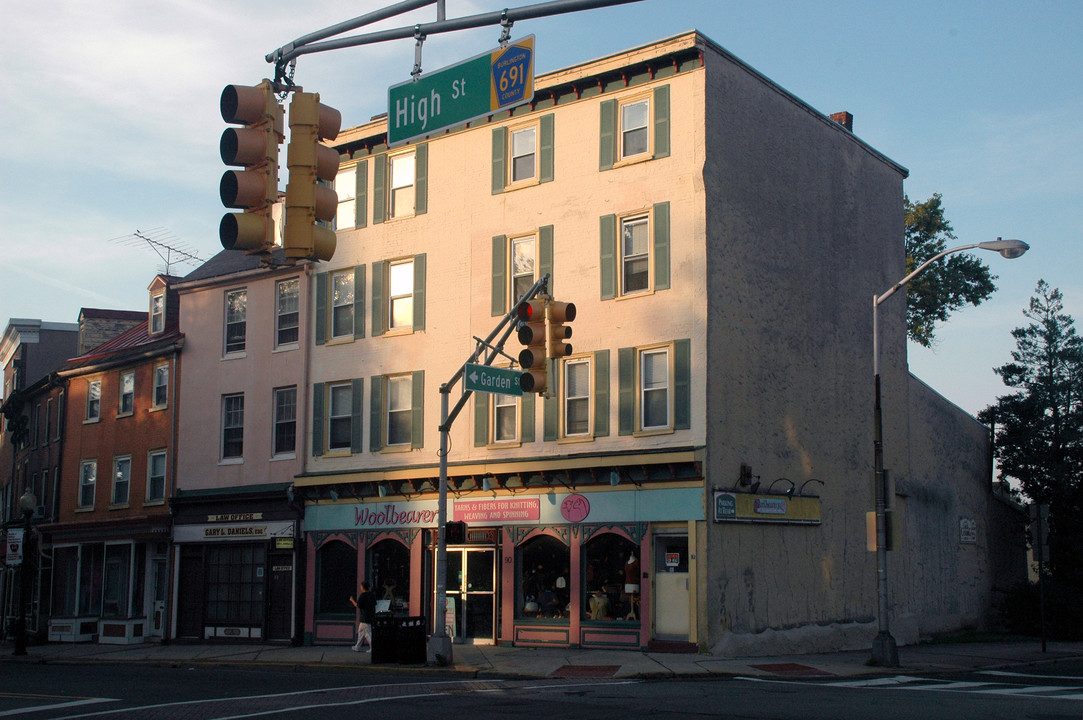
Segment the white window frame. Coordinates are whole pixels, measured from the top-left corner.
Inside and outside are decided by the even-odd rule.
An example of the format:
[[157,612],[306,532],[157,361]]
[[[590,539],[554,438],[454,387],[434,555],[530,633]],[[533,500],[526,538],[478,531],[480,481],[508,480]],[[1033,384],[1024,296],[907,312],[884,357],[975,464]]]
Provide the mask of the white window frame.
[[50,443],[52,432],[52,419],[53,399],[47,397],[45,407],[45,415],[44,438],[45,444]]
[[[327,448],[328,452],[347,451],[351,450],[351,430],[353,410],[352,403],[352,383],[348,382],[328,383],[327,394]],[[344,425],[346,430],[344,443],[333,444],[334,430],[336,424],[340,427]],[[339,402],[335,403],[337,397]]]
[[[539,175],[539,155],[538,151],[539,135],[539,124],[535,122],[530,124],[509,128],[508,135],[508,185],[516,185],[537,182]],[[517,160],[531,158],[529,173],[517,174]],[[521,147],[517,155],[516,148],[516,138],[528,138],[532,141],[528,152]]]
[[[412,415],[413,405],[412,392],[413,378],[412,374],[406,374],[387,377],[386,396],[386,410],[384,420],[385,429],[384,434],[386,447],[393,448],[410,447],[412,442]],[[400,416],[405,415],[407,419],[406,426],[405,440],[398,439],[396,442],[392,442],[392,418],[393,414]]]
[[169,364],[160,364],[153,367],[153,386],[152,407],[156,409],[165,408],[168,404]]
[[[234,393],[222,396],[221,417],[220,452],[220,458],[225,462],[235,462],[243,459],[244,431],[244,393]],[[226,455],[228,442],[227,437],[227,431],[240,431],[240,452],[236,454]],[[230,404],[239,400],[239,407],[229,408]]]
[[[513,306],[517,303],[524,293],[537,281],[537,260],[538,234],[530,234],[511,238],[509,244],[509,269],[508,276],[510,280],[509,296]],[[530,244],[529,257],[530,268],[528,274],[525,268],[517,268],[517,248]],[[526,285],[522,292],[517,291],[516,280],[523,277]],[[525,253],[521,256],[525,259],[529,256]],[[526,282],[525,278],[529,278],[529,282]]]
[[164,331],[165,299],[165,293],[151,295],[150,308],[150,334],[156,334]]
[[[638,404],[637,423],[640,430],[645,432],[671,430],[673,426],[673,358],[671,345],[655,347],[637,349],[637,398]],[[652,406],[647,401],[647,393],[657,394],[664,393],[665,397],[665,422],[660,424],[647,425],[647,409]],[[647,387],[646,356],[656,356],[663,355],[665,372],[664,376],[665,384],[661,385],[657,384],[660,378],[650,378],[654,383],[652,387]]]
[[[387,185],[388,219],[411,217],[416,214],[416,151],[412,149],[408,151],[388,155]],[[397,163],[401,169],[396,173]],[[407,203],[407,194],[410,199]],[[403,197],[400,201],[400,193]]]
[[[356,319],[354,312],[356,292],[354,281],[354,271],[350,269],[331,273],[330,280],[330,336],[332,340],[348,338],[352,339],[354,335]],[[338,332],[338,318],[341,311],[341,316],[349,316],[348,330],[344,328],[342,332]],[[340,278],[343,295],[339,297]],[[348,287],[348,296],[345,292]]]
[[[276,282],[275,325],[275,342],[276,348],[289,347],[297,347],[299,343],[300,293],[300,279],[296,277]],[[283,301],[289,303],[292,299],[292,309],[283,309]],[[292,331],[293,339],[283,339],[283,332],[289,333]],[[284,294],[284,289],[292,287],[291,296]]]
[[63,431],[64,406],[65,400],[65,392],[62,388],[57,395],[57,418],[55,440],[59,441],[62,437]]
[[[226,355],[243,355],[246,351],[247,288],[236,288],[225,292],[224,325],[224,351]],[[234,339],[231,348],[230,333],[231,327],[240,329],[239,336],[241,340]],[[232,298],[239,298],[239,302],[235,303]]]
[[[274,389],[272,398],[273,404],[272,453],[275,457],[288,456],[295,456],[297,441],[297,386],[289,386]],[[279,450],[280,433],[285,431],[290,426],[293,437],[293,444],[287,449]],[[285,398],[292,393],[292,401],[284,402]]]
[[338,198],[338,204],[334,221],[334,229],[339,230],[353,229],[356,224],[356,197],[358,165],[354,164],[339,170],[334,179],[334,189]]
[[[491,442],[495,444],[515,443],[519,442],[520,432],[519,424],[521,411],[518,397],[511,395],[498,394],[492,394],[491,413]],[[500,433],[500,419],[502,414],[511,417],[513,430],[510,436],[502,437]]]
[[[415,270],[414,257],[388,262],[388,275],[387,290],[388,294],[387,311],[387,326],[389,332],[402,331],[412,331],[414,314],[414,286]],[[409,311],[403,310],[402,314],[403,318],[409,318],[408,322],[396,323],[396,304],[408,304]],[[408,283],[400,276],[396,285],[396,269],[409,267],[409,279]]]
[[[112,478],[111,507],[127,507],[130,501],[131,485],[131,472],[132,464],[130,455],[114,457]],[[123,497],[120,496],[123,491]]]
[[[561,364],[562,403],[561,422],[562,437],[579,439],[592,437],[593,427],[593,410],[591,401],[593,388],[592,361],[588,354],[580,357],[566,358]],[[585,406],[586,418],[586,430],[575,432],[569,431],[569,423],[572,413],[570,408],[573,402],[579,405]],[[572,395],[570,390],[569,373],[570,369],[585,367],[585,391]]]
[[[642,212],[624,216],[619,219],[618,236],[619,273],[620,297],[637,295],[651,292],[653,279],[651,270],[652,262],[652,227],[653,219],[650,212]],[[627,253],[626,236],[627,229],[643,226],[646,237],[646,248],[645,252]],[[629,265],[633,262],[642,262],[646,267],[646,282],[644,287],[629,289]]]
[[101,399],[102,381],[98,379],[88,381],[86,403],[85,418],[84,422],[96,422],[100,420],[101,416]]
[[[78,509],[90,509],[94,507],[97,467],[97,460],[83,460],[80,465],[80,471],[78,503]],[[89,503],[86,501],[89,493]]]
[[[168,473],[167,454],[166,450],[156,450],[148,453],[147,470],[147,478],[145,498],[147,503],[151,503],[164,502],[166,495],[166,481]],[[155,463],[156,459],[160,459],[161,465],[161,474],[155,473]],[[160,494],[156,492],[156,486],[160,481],[161,489]]]
[[[652,129],[652,98],[648,95],[641,95],[621,101],[618,108],[618,160],[646,158],[652,157],[653,134]],[[625,149],[631,133],[641,133],[646,136],[645,149],[629,152]],[[638,106],[645,106],[644,119],[642,124],[638,124],[634,118],[630,117],[632,109]]]
[[[121,372],[119,378],[118,416],[127,416],[134,414],[135,390],[135,371]],[[130,390],[126,392],[125,387],[126,383],[130,383]],[[125,407],[126,399],[129,406]]]

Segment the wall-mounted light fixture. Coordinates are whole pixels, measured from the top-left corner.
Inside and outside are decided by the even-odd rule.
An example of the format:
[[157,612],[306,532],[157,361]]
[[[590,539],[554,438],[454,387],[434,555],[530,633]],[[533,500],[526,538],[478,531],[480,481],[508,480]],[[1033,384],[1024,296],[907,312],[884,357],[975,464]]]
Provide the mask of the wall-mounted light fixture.
[[334,488],[330,488],[329,493],[330,497],[333,502],[337,502],[339,499],[339,492]]
[[795,483],[787,478],[778,478],[772,482],[768,488],[767,493],[770,494],[775,484],[782,482],[789,483],[789,487],[785,493],[788,498],[793,498],[796,488]]
[[381,482],[377,484],[377,490],[379,497],[386,497],[389,493],[389,489],[386,483]]
[[821,486],[825,486],[825,483],[821,480],[814,478],[812,478],[802,483],[798,491],[798,496],[803,496],[804,492],[804,488],[811,483],[817,483]]
[[740,466],[739,477],[732,490],[736,491],[739,487],[748,488],[750,492],[754,494],[758,491],[760,484],[760,476],[753,474],[751,465],[743,462]]

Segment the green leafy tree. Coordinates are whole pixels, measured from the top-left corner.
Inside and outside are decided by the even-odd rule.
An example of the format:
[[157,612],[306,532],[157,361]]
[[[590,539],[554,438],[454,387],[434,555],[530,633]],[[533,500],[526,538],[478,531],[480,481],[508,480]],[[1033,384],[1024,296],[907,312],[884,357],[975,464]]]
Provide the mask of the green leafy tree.
[[[1012,331],[1016,343],[1011,362],[994,369],[1005,385],[1018,391],[1000,398],[979,414],[979,419],[995,427],[995,451],[1002,479],[1015,479],[1028,500],[1049,505],[1049,572],[1060,599],[1076,598],[1060,605],[1077,608],[1077,593],[1083,588],[1083,417],[1083,339],[1076,332],[1072,317],[1064,312],[1062,293],[1041,280],[1024,314],[1031,322]],[[1074,609],[1059,628],[1074,637],[1083,635],[1083,620]]]
[[[977,258],[967,254],[953,254],[937,262],[907,285],[907,320],[908,338],[927,348],[933,344],[936,324],[947,320],[951,313],[968,303],[976,306],[989,297],[996,289],[988,267]],[[905,208],[905,226],[906,270],[908,274],[922,264],[948,248],[948,241],[956,241],[952,226],[945,217],[940,194],[935,194],[923,203],[914,203],[904,196]]]

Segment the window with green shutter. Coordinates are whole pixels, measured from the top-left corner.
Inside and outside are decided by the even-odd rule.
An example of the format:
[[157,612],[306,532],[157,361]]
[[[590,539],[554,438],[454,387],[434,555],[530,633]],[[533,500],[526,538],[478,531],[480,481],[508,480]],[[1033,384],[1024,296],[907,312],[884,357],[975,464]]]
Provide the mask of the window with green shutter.
[[642,92],[619,98],[610,98],[600,102],[599,158],[599,168],[604,171],[625,164],[670,156],[670,89],[668,85],[660,85],[650,91]]

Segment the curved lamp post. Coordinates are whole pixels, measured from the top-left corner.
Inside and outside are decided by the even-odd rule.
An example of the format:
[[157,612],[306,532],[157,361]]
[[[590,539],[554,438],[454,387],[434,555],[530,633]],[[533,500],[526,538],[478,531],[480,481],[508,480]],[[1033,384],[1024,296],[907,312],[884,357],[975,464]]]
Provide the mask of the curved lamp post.
[[899,663],[896,641],[890,633],[888,612],[887,583],[886,510],[887,498],[883,461],[883,440],[881,402],[880,359],[878,309],[880,305],[936,261],[949,254],[972,249],[980,249],[994,251],[1009,259],[1018,258],[1029,249],[1029,245],[1021,240],[996,238],[997,240],[955,247],[940,253],[927,261],[883,293],[873,297],[874,411],[874,460],[878,614],[878,632],[872,647],[872,664],[885,667],[897,667]]
[[15,629],[15,642],[14,655],[18,656],[27,655],[26,610],[29,599],[29,586],[31,582],[31,574],[29,570],[29,554],[28,550],[31,531],[31,520],[37,504],[37,499],[28,486],[18,502],[18,508],[23,517],[24,533],[22,541],[22,548],[23,552],[20,573],[20,592],[19,609]]

